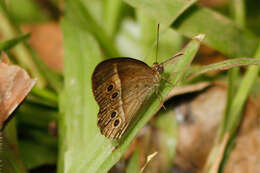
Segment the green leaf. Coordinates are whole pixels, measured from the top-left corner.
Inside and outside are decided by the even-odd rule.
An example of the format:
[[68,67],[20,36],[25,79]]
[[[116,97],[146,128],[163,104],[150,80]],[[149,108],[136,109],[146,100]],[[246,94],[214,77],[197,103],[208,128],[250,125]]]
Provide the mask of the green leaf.
[[119,19],[122,8],[122,0],[105,0],[104,3],[104,17],[103,22],[104,20],[104,25],[103,25],[106,32],[111,38],[113,38],[115,33],[116,29],[118,26]]
[[[66,17],[62,24],[64,36],[65,56],[65,67],[64,71],[65,79],[65,87],[60,100],[60,108],[61,114],[59,122],[59,130],[60,134],[59,138],[60,142],[59,148],[60,152],[58,164],[58,172],[84,172],[87,170],[91,172],[96,169],[107,152],[101,149],[107,147],[112,147],[108,140],[101,135],[97,126],[97,114],[98,106],[95,101],[92,93],[91,82],[91,76],[96,65],[103,59],[97,41],[85,30],[80,29],[80,27],[75,27],[73,23]],[[105,152],[103,157],[102,151]],[[98,158],[98,154],[102,156]],[[85,163],[81,163],[83,159]],[[93,162],[94,159],[97,163]]]
[[191,0],[187,1],[179,0],[164,0],[163,2],[159,0],[123,0],[132,6],[144,12],[155,19],[157,23],[161,23],[165,25],[166,28],[174,21],[186,10],[196,2],[198,0]]
[[25,34],[20,36],[19,36],[15,38],[8,40],[5,41],[0,43],[0,52],[3,51],[7,51],[19,43],[25,40],[30,37],[30,34]]
[[[167,0],[162,3],[158,0],[125,0],[126,2],[142,11],[146,12],[146,15],[151,16],[159,22],[167,24],[173,22],[171,27],[181,34],[185,36],[190,38],[201,33],[206,35],[206,38],[203,43],[217,50],[230,57],[251,57],[254,53],[258,45],[258,38],[247,30],[239,27],[232,21],[226,17],[210,9],[202,7],[196,5],[190,6],[195,1],[171,0]],[[179,9],[178,6],[184,7]],[[178,18],[176,21],[172,20]],[[185,12],[182,14],[183,10]],[[191,8],[186,9],[187,7]]]
[[188,37],[191,37],[200,33],[206,34],[206,38],[203,43],[217,50],[230,57],[251,57],[254,53],[258,45],[258,38],[247,30],[242,28],[238,27],[234,22],[218,13],[210,9],[196,6],[194,6],[188,10],[171,26],[175,29],[180,33]]
[[36,22],[45,21],[50,18],[49,17],[48,13],[46,13],[46,10],[40,8],[39,4],[35,1],[31,0],[9,0],[7,6],[8,4],[8,9],[9,9],[15,21],[22,22]]
[[[259,67],[257,66],[251,66],[250,68],[249,66],[245,74],[245,75],[242,80],[234,99],[230,108],[228,123],[226,129],[230,134],[232,136],[235,132],[239,125],[240,119],[241,121],[242,111],[244,106],[246,102],[248,96],[252,87],[255,82],[257,77],[258,77]],[[259,46],[255,54],[256,59],[254,60],[260,60],[260,46]]]
[[18,144],[16,130],[16,124],[15,119],[12,119],[12,122],[11,120],[3,131],[0,131],[0,158],[1,164],[0,166],[1,172],[6,172],[25,173],[27,172],[24,166],[21,158],[18,152]]
[[254,65],[260,66],[260,61],[259,59],[247,58],[236,58],[234,59],[226,60],[216,63],[204,66],[199,68],[194,71],[189,72],[189,75],[192,75],[187,78],[191,79],[194,78],[202,74],[209,72],[220,70],[226,70],[235,67],[243,66]]
[[133,154],[131,157],[129,164],[128,164],[126,169],[126,173],[139,173],[140,169],[140,164],[139,166],[140,161],[139,159],[140,151],[137,149]]
[[81,0],[74,1],[68,0],[66,6],[68,7],[66,11],[66,13],[67,17],[71,19],[70,22],[74,23],[76,26],[86,30],[95,36],[96,39],[100,44],[103,49],[104,52],[107,57],[112,57],[119,56],[119,54],[115,46],[113,41],[102,28],[93,17],[89,10],[85,7]]
[[40,166],[53,164],[54,165],[56,163],[57,159],[57,150],[56,148],[52,148],[48,146],[43,143],[37,143],[31,140],[21,140],[19,143],[19,147],[21,155],[22,158],[27,169],[32,169]]
[[176,118],[175,113],[173,109],[166,109],[168,110],[161,109],[161,110],[157,116],[154,124],[158,129],[158,139],[159,151],[159,156],[160,168],[161,172],[168,172],[171,170],[174,157],[175,151],[177,145],[178,127]]

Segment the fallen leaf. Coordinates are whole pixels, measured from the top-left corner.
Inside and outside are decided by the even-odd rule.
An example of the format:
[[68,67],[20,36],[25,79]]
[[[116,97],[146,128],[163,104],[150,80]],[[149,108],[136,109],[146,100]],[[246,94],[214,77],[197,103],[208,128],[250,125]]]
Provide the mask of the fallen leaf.
[[60,72],[64,71],[63,70],[63,59],[64,55],[63,40],[61,29],[58,23],[53,22],[49,22],[47,23],[39,24],[23,25],[22,30],[26,33],[31,31],[31,35],[28,41],[32,47],[38,53],[40,57],[48,67],[55,71]]
[[202,170],[207,158],[209,152],[213,146],[219,123],[224,112],[226,99],[226,85],[220,83],[216,83],[210,87],[203,92],[196,96],[192,99],[186,100],[178,105],[175,109],[176,114],[179,124],[179,131],[178,135],[177,144],[176,154],[174,160],[175,165],[177,166],[179,170],[186,170],[192,172],[199,172]]
[[189,93],[200,91],[210,86],[212,84],[209,82],[202,82],[198,83],[189,85],[178,86],[173,88],[169,93],[167,97],[164,99],[167,100],[175,96]]
[[0,129],[3,129],[5,123],[12,113],[24,99],[28,94],[34,85],[36,81],[35,79],[31,79],[25,70],[24,70],[18,66],[5,64],[4,62],[0,62]]
[[226,173],[256,173],[260,172],[260,127],[253,129],[245,134],[242,135],[237,137],[235,146],[231,153],[231,154],[226,164],[223,172]]

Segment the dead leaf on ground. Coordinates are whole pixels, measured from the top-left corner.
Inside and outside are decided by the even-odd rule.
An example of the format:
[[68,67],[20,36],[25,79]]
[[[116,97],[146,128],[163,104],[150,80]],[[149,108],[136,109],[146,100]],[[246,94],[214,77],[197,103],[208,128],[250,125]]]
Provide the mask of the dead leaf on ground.
[[259,106],[259,102],[258,102],[251,97],[248,98],[250,98],[247,103],[245,109],[244,113],[244,117],[237,136],[235,145],[228,160],[224,169],[224,173],[253,173],[260,172],[260,123]]
[[224,169],[224,173],[256,173],[260,172],[260,128],[258,127],[236,138],[236,144],[228,160]]
[[39,24],[23,25],[22,29],[25,33],[30,32],[31,32],[31,36],[29,40],[30,45],[34,48],[46,65],[53,70],[58,72],[62,72],[63,70],[63,59],[64,55],[63,40],[61,29],[59,24],[54,22],[47,22],[49,23]]
[[166,100],[167,100],[175,96],[189,93],[196,92],[200,91],[210,86],[212,84],[209,82],[201,82],[199,83],[187,85],[184,85],[175,87],[170,91],[168,95],[165,99]]
[[[193,99],[177,106],[176,110],[177,118],[179,121],[179,133],[177,141],[177,149],[174,162],[180,171],[188,171],[192,173],[196,173],[202,170],[210,150],[213,146],[219,123],[225,110],[226,94],[226,85],[214,85]],[[253,99],[254,98],[250,96],[245,107],[244,116],[241,123],[236,141],[236,145],[229,158],[225,169],[225,173],[260,172],[259,164],[260,162],[260,142],[259,138],[260,132],[260,127],[259,108],[258,102]]]
[[176,115],[179,122],[179,132],[177,142],[177,147],[176,154],[174,160],[175,164],[181,169],[186,170],[193,172],[199,172],[203,167],[207,158],[209,152],[214,143],[214,139],[217,131],[220,120],[224,111],[226,98],[226,86],[222,84],[216,84],[205,91],[193,99],[180,104],[175,109]]
[[202,44],[199,49],[198,54],[197,54],[194,62],[197,63],[201,64],[202,65],[207,65],[223,61],[224,60],[226,60],[225,56],[223,55],[219,52],[214,49],[211,48],[207,46]]
[[2,129],[6,120],[7,120],[12,113],[28,94],[34,85],[36,81],[35,79],[31,79],[25,70],[24,70],[18,66],[14,65],[9,65],[3,62],[0,62],[0,129]]

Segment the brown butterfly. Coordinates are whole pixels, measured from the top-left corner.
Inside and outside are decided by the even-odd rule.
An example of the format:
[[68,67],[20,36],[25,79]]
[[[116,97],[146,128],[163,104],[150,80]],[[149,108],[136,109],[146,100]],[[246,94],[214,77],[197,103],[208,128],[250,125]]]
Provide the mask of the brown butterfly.
[[[142,107],[153,93],[159,85],[161,79],[161,75],[163,72],[164,66],[168,61],[160,64],[154,63],[152,67],[141,61],[131,58],[115,58],[113,59],[106,60],[97,65],[92,76],[92,87],[95,98],[100,108],[98,115],[98,125],[103,135],[111,139],[119,139],[124,133],[127,128],[135,119],[138,113]],[[175,55],[175,57],[181,55],[182,53]]]

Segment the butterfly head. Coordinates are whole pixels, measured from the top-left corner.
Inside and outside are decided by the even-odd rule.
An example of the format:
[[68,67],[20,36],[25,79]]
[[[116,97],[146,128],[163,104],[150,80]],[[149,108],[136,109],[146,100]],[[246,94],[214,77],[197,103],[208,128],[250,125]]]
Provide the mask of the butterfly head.
[[152,67],[154,71],[159,72],[157,73],[162,74],[164,71],[163,64],[160,64],[156,62],[157,63],[154,63]]

